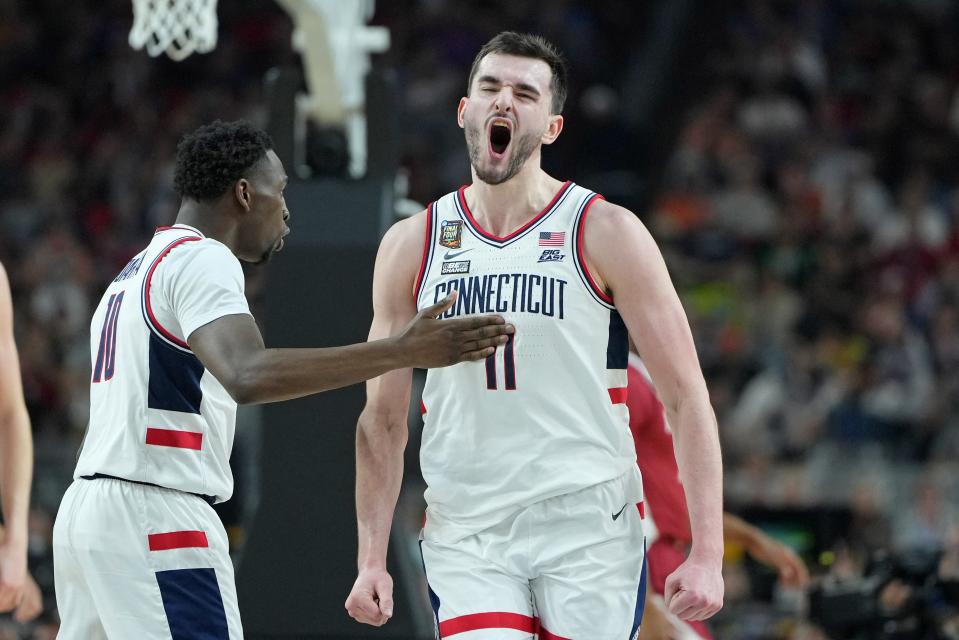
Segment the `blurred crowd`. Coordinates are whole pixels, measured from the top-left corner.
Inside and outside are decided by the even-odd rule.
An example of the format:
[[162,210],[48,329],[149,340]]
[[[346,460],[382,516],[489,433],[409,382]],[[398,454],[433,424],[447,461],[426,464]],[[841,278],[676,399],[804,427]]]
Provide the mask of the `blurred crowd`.
[[870,3],[871,11],[856,11],[856,3],[808,2],[781,11],[775,2],[755,2],[736,14],[727,26],[725,44],[712,61],[715,84],[691,112],[670,160],[658,203],[648,221],[666,248],[675,279],[681,284],[721,424],[728,475],[727,497],[734,503],[780,505],[841,504],[890,514],[887,531],[873,533],[873,546],[941,547],[957,535],[959,422],[959,62],[957,5],[948,2]]
[[[697,92],[665,167],[653,206],[637,212],[660,242],[690,317],[722,432],[730,505],[801,508],[825,505],[847,508],[860,533],[844,541],[844,571],[856,573],[875,549],[945,549],[943,565],[959,566],[959,136],[959,6],[951,0],[732,2],[715,50],[700,62],[709,81]],[[71,3],[4,0],[0,10],[0,259],[11,273],[25,391],[38,445],[31,554],[39,582],[51,593],[50,526],[87,421],[90,316],[104,286],[159,225],[172,221],[177,205],[172,189],[172,157],[178,137],[205,121],[244,117],[265,126],[264,72],[294,61],[287,15],[269,0],[235,0],[219,3],[220,39],[215,52],[176,63],[131,50],[127,42],[131,16],[128,0]],[[649,8],[633,2],[379,2],[374,22],[389,27],[393,44],[384,64],[395,72],[400,101],[401,169],[411,197],[424,203],[470,180],[463,139],[453,117],[474,54],[491,35],[505,27],[540,32],[556,42],[572,62],[565,138],[543,154],[547,169],[593,188],[642,182],[630,160],[637,127],[623,104],[641,91],[637,72]],[[39,624],[36,637],[48,637],[53,625]]]
[[957,580],[955,565],[959,552],[959,200],[959,5],[949,2],[811,2],[795,3],[751,2],[726,25],[724,44],[709,63],[715,83],[690,113],[668,165],[656,207],[647,220],[665,249],[675,279],[682,289],[721,426],[727,475],[726,495],[730,504],[781,507],[839,506],[849,510],[849,528],[836,546],[840,556],[818,558],[836,576],[861,575],[879,550],[940,550],[939,577]]

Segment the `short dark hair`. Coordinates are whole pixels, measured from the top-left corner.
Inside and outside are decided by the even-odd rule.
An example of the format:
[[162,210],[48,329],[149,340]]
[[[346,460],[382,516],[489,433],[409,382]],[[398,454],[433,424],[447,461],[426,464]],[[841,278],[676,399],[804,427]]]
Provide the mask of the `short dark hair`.
[[482,47],[473,61],[468,79],[467,96],[469,94],[476,71],[482,59],[490,53],[496,53],[538,59],[547,63],[552,71],[551,90],[552,96],[551,111],[555,115],[562,112],[568,89],[568,75],[567,64],[563,56],[555,46],[543,37],[538,35],[504,31],[495,36]]
[[268,134],[246,121],[225,122],[216,120],[183,137],[177,148],[174,176],[175,191],[182,197],[203,201],[219,198],[274,146]]

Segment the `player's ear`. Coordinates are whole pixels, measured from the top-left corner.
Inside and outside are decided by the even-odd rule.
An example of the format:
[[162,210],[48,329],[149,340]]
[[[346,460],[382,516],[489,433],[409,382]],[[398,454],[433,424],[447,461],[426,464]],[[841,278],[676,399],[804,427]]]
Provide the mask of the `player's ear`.
[[245,211],[249,211],[252,207],[252,187],[248,180],[241,178],[235,183],[234,190],[234,196],[237,202]]
[[563,129],[564,121],[563,116],[558,114],[550,115],[547,127],[541,139],[543,145],[547,145],[552,144],[559,136]]
[[464,115],[465,109],[468,102],[468,97],[462,97],[459,102],[457,110],[457,122],[460,128],[464,128],[465,124]]

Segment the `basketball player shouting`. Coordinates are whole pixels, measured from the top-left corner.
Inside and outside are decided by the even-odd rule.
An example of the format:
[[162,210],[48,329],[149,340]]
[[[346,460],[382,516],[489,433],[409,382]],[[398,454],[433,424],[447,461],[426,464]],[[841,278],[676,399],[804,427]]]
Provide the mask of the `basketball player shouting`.
[[[665,595],[669,610],[687,621],[709,618],[722,605],[722,471],[716,424],[685,315],[654,240],[635,215],[585,188],[547,175],[540,167],[542,146],[554,142],[563,130],[562,108],[567,89],[566,67],[556,49],[540,37],[503,32],[486,44],[476,57],[456,116],[466,135],[474,182],[432,203],[426,211],[393,227],[383,239],[375,267],[373,340],[393,333],[417,313],[455,290],[460,296],[443,317],[500,312],[517,328],[505,346],[484,361],[429,372],[424,393],[425,424],[421,453],[428,509],[421,545],[438,637],[499,640],[530,637],[587,640],[634,638],[642,617],[645,586],[642,489],[625,409],[629,332],[635,337],[675,428],[677,459],[688,498],[693,539],[688,559],[669,577]],[[385,568],[390,525],[401,481],[411,374],[402,369],[371,380],[357,435],[358,577],[345,605],[351,616],[366,624],[383,625],[392,613],[392,580]]]

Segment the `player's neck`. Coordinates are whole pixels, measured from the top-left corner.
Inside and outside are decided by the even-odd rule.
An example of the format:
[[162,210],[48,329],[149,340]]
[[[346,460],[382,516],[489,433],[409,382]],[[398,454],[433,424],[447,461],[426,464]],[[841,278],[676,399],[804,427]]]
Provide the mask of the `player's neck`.
[[561,187],[563,183],[544,172],[538,165],[531,165],[524,168],[511,179],[497,185],[491,185],[474,178],[473,183],[466,190],[464,194],[471,212],[476,220],[487,232],[502,237],[518,229],[543,210],[553,198]]
[[227,216],[221,215],[213,208],[193,201],[184,201],[179,209],[175,223],[193,227],[209,238],[215,239],[234,251],[236,243],[236,225]]

